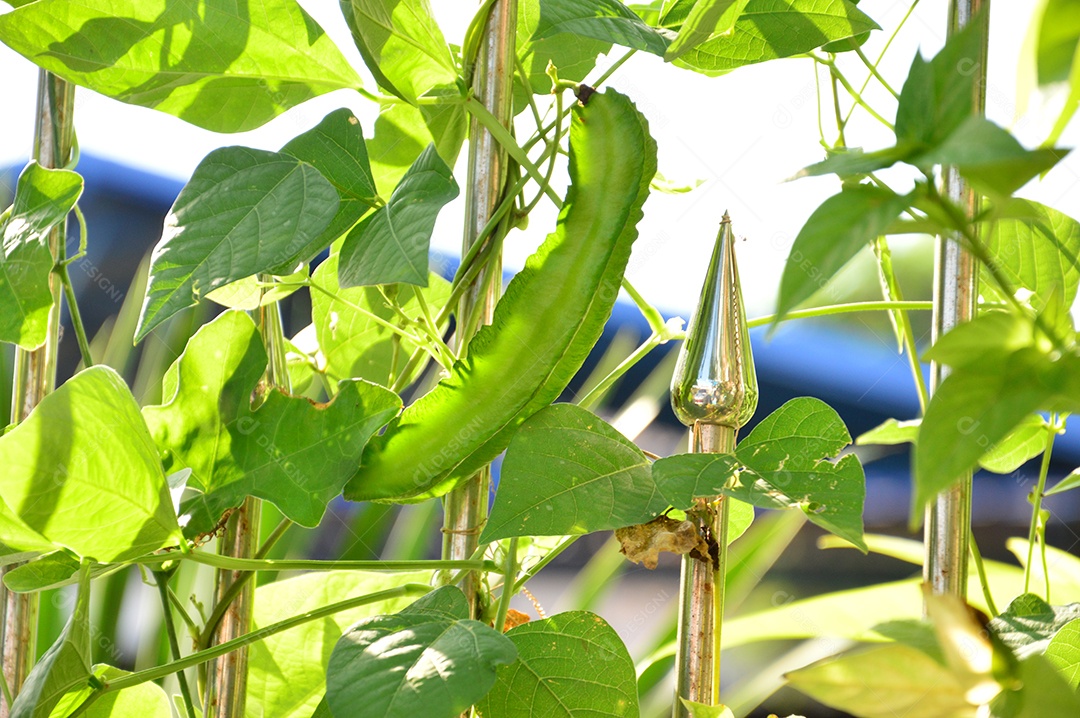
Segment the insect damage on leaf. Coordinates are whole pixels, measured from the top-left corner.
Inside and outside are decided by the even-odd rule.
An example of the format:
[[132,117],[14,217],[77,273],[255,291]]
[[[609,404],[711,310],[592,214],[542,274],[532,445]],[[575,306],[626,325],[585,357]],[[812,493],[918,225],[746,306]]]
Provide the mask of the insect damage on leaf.
[[702,561],[711,562],[709,545],[702,536],[696,524],[689,520],[678,521],[662,514],[648,523],[617,529],[614,534],[621,544],[620,551],[631,561],[642,565],[651,570],[657,567],[660,552],[666,552],[681,554],[688,554]]

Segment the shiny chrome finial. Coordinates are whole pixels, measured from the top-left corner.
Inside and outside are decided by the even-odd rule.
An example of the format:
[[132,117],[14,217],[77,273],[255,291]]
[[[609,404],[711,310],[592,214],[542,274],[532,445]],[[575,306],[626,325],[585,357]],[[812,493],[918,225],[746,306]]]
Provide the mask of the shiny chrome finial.
[[689,324],[672,380],[671,403],[676,416],[686,425],[704,424],[726,426],[738,429],[750,419],[756,410],[758,399],[758,387],[738,276],[730,218],[725,211],[716,241],[696,312]]

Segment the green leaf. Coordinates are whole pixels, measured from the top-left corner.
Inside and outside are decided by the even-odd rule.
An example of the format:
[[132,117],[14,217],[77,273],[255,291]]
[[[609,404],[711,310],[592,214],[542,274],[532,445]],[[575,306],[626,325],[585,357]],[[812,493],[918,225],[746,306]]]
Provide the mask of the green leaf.
[[1062,606],[1051,606],[1037,596],[1029,593],[1021,595],[1012,601],[1006,611],[989,622],[988,627],[1020,658],[1043,653],[1047,648],[1051,640],[1064,626],[1080,617],[1080,603],[1074,603]]
[[[455,618],[441,610],[441,598],[433,595],[430,601],[421,600],[396,614],[378,616],[362,620],[347,630],[332,651],[326,678],[327,703],[334,716],[363,716],[451,718],[461,713],[483,697],[495,682],[497,666],[512,663],[517,655],[514,644],[504,635],[477,621]],[[455,587],[444,587],[432,593],[461,592]],[[463,596],[455,604],[465,605]]]
[[1053,127],[1044,144],[1048,146],[1054,144],[1058,141],[1074,115],[1080,107],[1080,44],[1078,44],[1073,60],[1069,81],[1069,91],[1060,114],[1055,122]]
[[734,455],[718,454],[684,454],[657,460],[653,466],[653,476],[657,486],[675,508],[687,508],[697,497],[712,497],[722,493],[758,507],[774,509],[801,508],[811,521],[864,550],[862,512],[865,495],[865,476],[855,455],[847,455],[835,463],[828,461],[851,442],[850,436],[836,412],[819,400],[805,397],[790,401],[765,418],[738,446]]
[[[21,521],[56,545],[103,563],[122,561],[180,542],[181,536],[158,453],[129,388],[113,369],[99,365],[81,372],[46,397],[24,421],[0,437],[0,495]],[[5,531],[0,541],[8,546],[19,547]]]
[[381,207],[349,233],[340,250],[338,272],[339,285],[345,287],[366,286],[401,282],[427,286],[429,245],[439,211],[459,194],[451,169],[440,157],[433,143],[426,148],[397,185],[386,205]]
[[1080,699],[1063,677],[1044,656],[1034,655],[1020,662],[1018,680],[1014,681],[1015,690],[1006,689],[990,706],[991,715],[995,718],[1072,718],[1080,714]]
[[492,718],[506,718],[522,716],[544,716],[548,718],[570,718],[577,716],[636,718],[639,714],[637,686],[633,662],[619,635],[599,616],[585,611],[571,611],[521,625],[506,633],[517,649],[517,661],[498,669],[498,681],[478,707],[479,713]]
[[916,441],[921,420],[900,421],[890,418],[878,426],[866,432],[855,439],[855,445],[896,445],[906,443],[912,443]]
[[[578,82],[583,80],[594,67],[598,57],[610,51],[612,44],[591,38],[562,33],[544,38],[534,37],[540,22],[541,0],[518,0],[517,49],[518,58],[527,76],[533,93],[537,95],[548,95],[552,88],[552,82],[546,71],[549,62],[555,66],[560,79]],[[514,94],[515,114],[527,106],[528,98],[520,78],[515,75]]]
[[1029,415],[1052,402],[1066,367],[1053,363],[1035,348],[1026,348],[1001,356],[987,356],[982,360],[955,369],[936,391],[926,410],[914,452],[914,478],[913,509],[919,509],[934,495],[952,485],[974,466],[987,450],[1000,442]]
[[974,111],[972,83],[981,61],[981,51],[989,13],[984,11],[975,16],[966,27],[949,38],[942,50],[929,62],[917,54],[914,58],[900,95],[895,124],[895,133],[899,144],[905,141],[935,147],[952,134]]
[[27,350],[35,349],[45,342],[49,316],[53,303],[50,281],[54,260],[47,237],[50,230],[64,221],[83,191],[83,178],[72,171],[47,169],[32,160],[19,175],[11,216],[1,225],[3,248],[0,267],[0,341],[13,343]]
[[1053,148],[1026,150],[1009,132],[980,116],[969,116],[945,140],[932,149],[909,160],[912,164],[927,169],[935,165],[954,165],[972,187],[990,196],[1007,197],[1038,175],[1050,169],[1067,154],[1068,150]]
[[85,0],[76,4],[63,0],[42,0],[0,17],[0,40],[36,64],[72,82],[118,100],[169,113],[198,126],[220,132],[240,132],[258,127],[286,110],[314,96],[337,89],[360,87],[359,77],[315,20],[293,0],[249,0],[241,4],[220,0]]
[[[153,682],[146,682],[100,696],[80,715],[89,718],[172,718],[172,711],[169,698],[162,688]],[[50,718],[61,718],[77,708],[83,701],[93,693],[93,689],[88,684],[79,690],[68,692],[50,714]],[[127,671],[103,664],[94,665],[92,673],[99,682],[108,682],[131,674]],[[186,711],[179,714],[186,717]]]
[[951,330],[924,353],[924,360],[938,362],[956,369],[979,364],[988,360],[1003,361],[1016,352],[1033,347],[1035,343],[1034,323],[1028,318],[1006,311],[992,311],[983,314],[975,320],[963,323]]
[[909,200],[890,191],[869,185],[859,185],[845,188],[838,194],[826,200],[814,211],[796,237],[782,274],[775,325],[791,310],[808,299],[823,286],[866,245],[882,234],[907,206]]
[[563,32],[648,52],[663,57],[674,35],[668,31],[648,26],[630,9],[618,0],[597,0],[587,3],[576,0],[540,0],[540,17],[534,38],[545,40]]
[[[69,553],[64,551],[57,551],[36,558],[22,565],[6,571],[3,576],[3,584],[8,590],[16,592],[35,592],[70,585],[77,582],[80,562]],[[91,580],[116,572],[122,566],[115,564],[94,564],[91,569]]]
[[719,35],[731,34],[736,21],[750,0],[696,0],[686,19],[682,24],[677,36],[665,52],[665,60],[672,61],[714,36]]
[[440,156],[449,167],[454,167],[467,132],[468,122],[462,103],[455,102],[450,104],[424,105],[418,108],[402,103],[384,104],[375,122],[373,138],[367,143],[370,161],[377,189],[382,196],[389,196],[406,172],[429,144],[434,143]]
[[[732,33],[715,36],[682,55],[675,63],[709,76],[720,75],[743,66],[805,53],[831,42],[859,35],[880,28],[876,23],[847,0],[750,0],[736,21]],[[679,10],[675,7],[662,22],[668,28]],[[685,0],[675,5],[685,5],[687,11],[694,0]]]
[[[326,691],[326,672],[334,646],[345,629],[356,621],[386,612],[402,610],[414,600],[411,596],[358,607],[310,622],[255,643],[249,647],[246,714],[251,718],[270,716],[277,718],[310,718]],[[383,573],[356,571],[327,571],[307,574],[261,586],[255,592],[254,627],[264,627],[298,614],[353,597],[377,592],[408,583],[428,583],[431,572]]]
[[1045,422],[1039,415],[1029,415],[1022,420],[1009,434],[981,457],[978,463],[984,468],[995,473],[1010,474],[1031,459],[1041,454],[1047,448],[1048,434]]
[[388,390],[362,381],[342,381],[332,402],[324,405],[271,390],[257,409],[252,409],[250,398],[265,370],[267,358],[254,322],[244,313],[229,310],[199,330],[166,376],[163,393],[165,404],[144,408],[144,415],[170,472],[191,468],[188,486],[202,492],[181,505],[181,514],[191,514],[185,530],[190,536],[212,530],[225,511],[240,504],[249,494],[272,502],[289,518],[309,528],[318,524],[328,504],[355,470],[366,441],[400,409],[400,400]]
[[1054,486],[1045,492],[1045,495],[1055,494],[1070,490],[1080,486],[1080,468],[1074,470]]
[[895,146],[872,152],[865,152],[859,148],[845,148],[841,150],[832,151],[825,160],[806,167],[798,172],[793,179],[810,176],[817,176],[836,173],[840,178],[859,177],[892,166],[897,162],[906,161],[918,148],[908,144]]
[[513,536],[580,534],[641,524],[652,519],[666,508],[667,502],[653,482],[648,459],[637,447],[612,427],[585,409],[569,404],[557,404],[540,411],[523,424],[511,442],[500,470],[500,483],[491,515],[481,536],[482,543]]
[[729,708],[721,704],[712,706],[690,701],[680,696],[679,700],[689,714],[690,718],[734,718],[734,715]]
[[1045,657],[1063,676],[1073,690],[1080,688],[1080,617],[1067,622],[1050,640],[1045,651]]
[[79,586],[72,613],[59,637],[38,661],[29,674],[11,707],[10,718],[48,718],[67,693],[86,688],[91,672],[90,592],[90,562],[84,562],[80,570]]
[[308,279],[310,271],[305,263],[299,271],[285,276],[273,276],[273,280],[281,280],[270,287],[266,287],[266,280],[259,275],[252,275],[209,292],[205,298],[227,308],[251,311],[288,297],[303,286],[302,282]]
[[340,0],[341,8],[358,49],[369,69],[381,87],[412,103],[437,85],[452,84],[457,80],[457,70],[449,48],[426,0]]
[[[1076,296],[1080,275],[1080,222],[1050,207],[1028,200],[1014,200],[1022,217],[1001,219],[991,224],[984,240],[984,244],[996,267],[1015,289],[1032,291],[1031,304],[1038,312],[1045,308],[1052,294],[1058,291],[1065,306],[1071,306]],[[982,274],[982,282],[994,286],[993,281],[984,270]]]
[[966,702],[964,686],[951,671],[923,652],[902,643],[858,650],[831,657],[786,675],[789,685],[828,706],[866,718],[894,718],[899,715],[909,718],[974,718],[977,707]]
[[1048,0],[1045,4],[1042,16],[1039,22],[1038,45],[1036,51],[1038,78],[1040,85],[1069,80],[1070,69],[1074,67],[1074,60],[1080,39],[1080,17],[1072,0]]
[[287,155],[241,147],[228,147],[212,151],[200,164],[177,198],[165,220],[164,232],[152,255],[146,298],[135,339],[143,339],[153,328],[210,291],[234,281],[293,262],[300,256],[334,219],[339,205],[336,189],[313,167]]
[[[357,378],[388,386],[411,354],[417,349],[417,345],[398,336],[372,319],[370,313],[398,326],[404,323],[400,316],[388,305],[378,287],[342,289],[338,286],[338,255],[332,254],[316,270],[313,277],[316,284],[337,297],[333,298],[320,291],[312,291],[312,317],[320,351],[325,361],[325,374],[334,381]],[[450,283],[437,274],[429,274],[427,288],[418,289],[433,312],[446,305],[450,295]],[[412,319],[421,318],[422,312],[412,287],[383,287],[389,293],[396,292],[401,310]],[[444,325],[438,328],[440,332],[446,329]]]
[[330,113],[315,127],[291,140],[281,149],[281,153],[291,156],[316,168],[336,189],[340,199],[336,215],[324,231],[299,253],[298,261],[307,262],[340,237],[347,233],[368,210],[376,207],[380,202],[369,162],[366,145],[359,121],[349,109],[341,108]]

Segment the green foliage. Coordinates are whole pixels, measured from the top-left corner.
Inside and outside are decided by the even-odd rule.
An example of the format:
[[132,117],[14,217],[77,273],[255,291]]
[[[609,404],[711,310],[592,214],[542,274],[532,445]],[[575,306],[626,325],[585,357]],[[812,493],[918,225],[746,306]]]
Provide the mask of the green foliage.
[[1012,601],[1004,613],[992,619],[988,626],[1001,640],[1021,658],[1035,654],[1043,653],[1053,637],[1068,623],[1080,617],[1080,603],[1075,603],[1065,606],[1051,606],[1034,594],[1023,594]]
[[697,0],[682,23],[677,36],[665,52],[665,60],[672,61],[704,42],[714,35],[731,34],[736,21],[748,4],[749,0]]
[[399,411],[401,401],[388,390],[360,380],[341,381],[333,402],[323,406],[271,389],[254,409],[251,398],[265,370],[267,358],[254,323],[246,314],[228,311],[199,330],[165,376],[162,393],[167,400],[163,405],[144,408],[144,416],[171,472],[192,469],[187,485],[201,492],[181,505],[181,514],[191,516],[184,529],[190,536],[211,531],[226,510],[237,506],[250,494],[273,502],[286,516],[305,526],[317,526],[329,501],[338,494],[355,467],[366,441]]
[[0,510],[0,542],[9,547],[34,550],[62,547],[100,562],[126,560],[182,541],[157,450],[126,383],[111,369],[99,366],[83,371],[46,397],[27,419],[0,437],[0,464],[6,467],[0,474],[0,488],[5,506]]
[[327,704],[334,715],[399,717],[426,715],[448,718],[459,714],[484,696],[496,681],[496,667],[513,663],[517,654],[514,644],[502,634],[483,624],[467,618],[469,614],[464,595],[455,587],[442,587],[395,614],[363,619],[348,629],[333,649],[327,673]]
[[200,164],[176,200],[165,222],[165,230],[153,254],[146,298],[135,339],[141,340],[155,327],[209,291],[251,275],[292,263],[311,251],[311,243],[334,221],[339,205],[337,190],[315,168],[288,155],[241,147],[230,147],[212,151]]
[[[344,611],[275,635],[252,646],[249,653],[246,714],[250,718],[273,716],[277,718],[311,718],[312,712],[321,703],[326,687],[326,673],[334,646],[346,628],[359,620],[403,609],[413,601],[412,597],[401,597]],[[413,582],[428,582],[430,572],[408,572],[388,574],[358,571],[329,571],[308,574],[275,582],[258,588],[255,598],[254,628],[264,627],[298,614],[359,595],[369,594]]]
[[522,425],[509,447],[500,471],[500,485],[491,515],[481,536],[483,543],[511,536],[580,534],[619,528],[648,522],[668,506],[653,481],[649,462],[641,450],[610,426],[585,409],[569,404],[557,404],[540,411]]
[[382,88],[412,103],[436,86],[455,83],[457,70],[449,48],[433,16],[427,0],[340,0],[341,8],[357,46],[368,68]]
[[564,718],[580,715],[619,718],[635,718],[639,715],[637,688],[633,662],[618,634],[599,616],[585,611],[571,611],[519,626],[506,633],[517,649],[517,660],[498,669],[498,679],[488,695],[478,706],[479,712],[491,718],[526,718],[540,716]]
[[[413,341],[400,337],[374,319],[374,315],[391,324],[405,328],[403,319],[387,302],[379,288],[369,287],[341,289],[338,284],[338,256],[333,252],[316,270],[313,276],[314,282],[334,296],[318,291],[311,293],[312,318],[320,352],[325,364],[324,371],[331,384],[350,378],[357,378],[388,386],[393,382],[406,360],[418,347]],[[419,289],[430,307],[443,307],[450,297],[450,283],[438,276],[430,273],[426,288]],[[413,320],[418,320],[422,313],[414,291],[408,287],[383,287],[388,294],[396,294],[400,310]],[[440,332],[446,330],[444,325],[438,328]]]
[[451,170],[437,153],[435,145],[431,143],[422,153],[402,178],[387,202],[353,229],[342,244],[339,255],[338,282],[342,288],[398,283],[427,286],[429,246],[436,219],[442,207],[458,196],[458,187]]
[[594,3],[585,3],[578,0],[540,0],[540,17],[534,37],[541,40],[547,39],[562,33],[567,33],[648,52],[663,57],[675,34],[648,26],[630,9],[618,0],[598,0]]
[[312,97],[335,89],[360,87],[359,78],[321,27],[294,0],[250,0],[242,5],[218,0],[203,3],[192,0],[89,0],[75,4],[62,0],[31,3],[0,17],[0,40],[38,65],[70,81],[119,100],[169,113],[196,125],[219,132],[238,132],[252,129]]
[[3,243],[3,252],[0,258],[0,305],[6,310],[0,313],[0,341],[13,343],[25,349],[33,349],[45,343],[49,315],[53,306],[53,296],[49,286],[54,260],[47,236],[52,228],[64,222],[83,190],[83,179],[72,171],[47,169],[31,161],[20,174],[10,215],[0,217],[0,233]]
[[447,104],[423,105],[418,108],[402,103],[389,103],[382,106],[374,127],[374,135],[367,145],[372,170],[377,188],[382,196],[388,196],[427,145],[434,143],[440,156],[450,168],[454,166],[467,132],[467,118],[460,101]]
[[[549,61],[554,65],[561,80],[582,81],[594,67],[598,56],[611,51],[612,43],[568,33],[561,33],[545,37],[537,37],[541,16],[541,0],[518,0],[518,23],[516,35],[518,59],[527,77],[533,93],[537,95],[549,94],[553,85],[547,71]],[[521,78],[515,75],[514,102],[515,111],[519,112],[526,107],[528,100]]]
[[599,336],[613,306],[655,168],[655,148],[645,120],[626,97],[610,90],[591,97],[587,106],[574,108],[574,115],[587,121],[574,121],[570,136],[570,188],[556,229],[511,282],[497,306],[491,326],[480,329],[468,347],[466,360],[455,363],[450,377],[410,406],[365,452],[360,470],[345,488],[346,499],[359,500],[413,499],[439,495],[502,452],[521,423],[555,399],[564,389]]
[[1076,618],[1063,625],[1053,636],[1045,648],[1045,657],[1063,676],[1074,691],[1080,686],[1080,618]]

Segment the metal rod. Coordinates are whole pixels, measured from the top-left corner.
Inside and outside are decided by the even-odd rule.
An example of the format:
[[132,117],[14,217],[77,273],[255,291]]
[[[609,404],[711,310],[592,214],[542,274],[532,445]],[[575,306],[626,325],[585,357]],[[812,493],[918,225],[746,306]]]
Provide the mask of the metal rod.
[[[245,714],[248,648],[241,647],[209,662],[204,704],[206,718],[242,718]],[[220,644],[236,639],[252,631],[255,584],[241,571],[219,569],[216,575],[215,604],[234,596],[222,617],[214,634],[212,644]],[[280,308],[277,302],[271,302],[255,311],[268,359],[267,369],[253,400],[257,403],[270,391],[290,390]],[[258,552],[262,505],[259,499],[248,497],[229,519],[218,547],[218,554],[241,558],[254,558]],[[231,588],[237,580],[245,581],[241,590],[235,594]],[[260,277],[269,282],[270,277]]]
[[[969,471],[957,484],[937,495],[926,508],[924,578],[934,594],[948,594],[966,598],[971,511],[972,476]],[[969,252],[965,251],[956,237],[938,237],[935,261],[934,304],[932,341],[936,343],[940,337],[959,324],[974,318],[977,310],[978,284],[978,262]],[[949,199],[963,207],[968,217],[974,216],[978,200],[976,193],[964,182],[954,167],[946,167],[944,174],[944,192]],[[978,12],[989,12],[990,0],[951,0],[948,33],[950,37],[970,24]],[[984,113],[988,47],[985,32],[976,68],[972,74],[973,107],[976,113]],[[932,362],[930,388],[932,394],[949,373],[947,367]]]
[[[42,347],[31,352],[16,348],[10,420],[14,424],[24,420],[43,398],[55,388],[59,339],[62,286],[56,274],[49,277],[53,303],[48,319],[46,341]],[[4,677],[13,694],[17,694],[34,664],[36,654],[39,593],[9,593],[0,582],[0,649]],[[40,71],[33,156],[45,168],[63,168],[70,160],[73,138],[74,86],[47,72]],[[66,235],[66,221],[50,231],[47,241],[55,259],[65,251]],[[0,718],[7,718],[11,708],[0,694]],[[21,564],[11,564],[0,569],[0,581],[7,572]]]
[[[473,75],[473,92],[478,101],[508,129],[512,126],[512,89],[516,44],[517,0],[497,0],[491,6]],[[499,144],[485,128],[472,118],[470,125],[469,156],[463,255],[469,251],[501,202],[507,172],[507,155]],[[461,560],[470,558],[477,549],[479,534],[486,520],[491,479],[490,468],[486,467],[447,495],[444,502],[442,559]],[[457,327],[474,326],[470,318],[479,313],[480,324],[490,323],[501,289],[501,259],[496,255],[489,262],[463,297],[458,311]],[[464,579],[462,588],[469,600],[472,615],[477,618],[481,609],[481,575],[469,572]],[[459,336],[457,340],[464,355],[466,344],[471,337]]]

